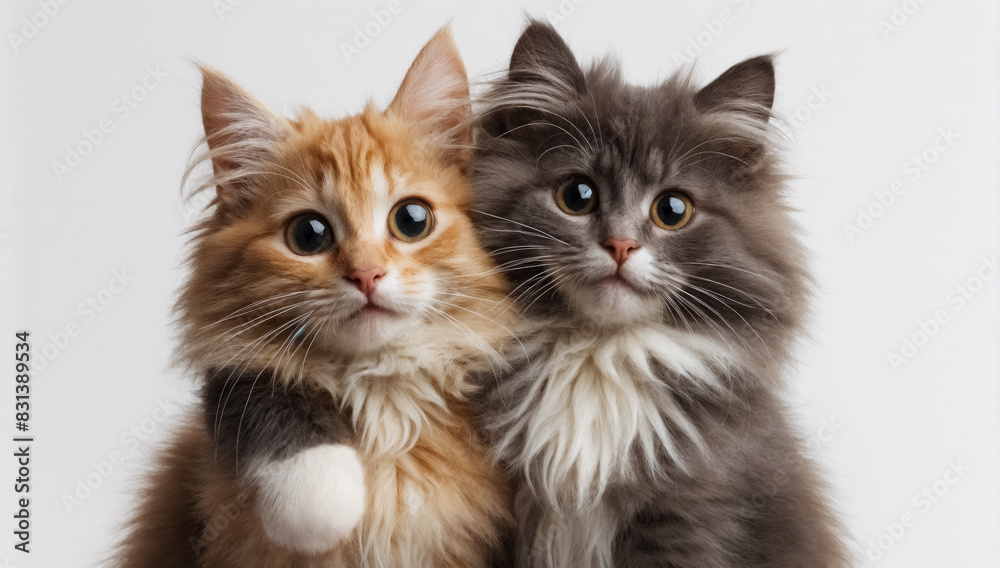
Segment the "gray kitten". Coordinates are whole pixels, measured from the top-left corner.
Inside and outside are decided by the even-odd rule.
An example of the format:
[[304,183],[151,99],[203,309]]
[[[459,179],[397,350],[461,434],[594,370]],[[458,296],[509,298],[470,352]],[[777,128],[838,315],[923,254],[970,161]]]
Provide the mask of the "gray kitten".
[[699,90],[683,75],[651,87],[628,86],[613,63],[604,60],[584,72],[554,28],[532,21],[515,46],[508,74],[493,84],[483,98],[477,126],[477,157],[474,174],[476,221],[481,239],[512,282],[523,319],[507,372],[482,379],[484,430],[516,481],[515,513],[520,531],[511,537],[509,565],[524,567],[830,568],[847,566],[835,521],[822,495],[821,484],[792,429],[781,393],[783,372],[804,319],[809,281],[802,250],[783,198],[785,180],[774,152],[774,130],[769,124],[775,84],[771,57],[748,58]]

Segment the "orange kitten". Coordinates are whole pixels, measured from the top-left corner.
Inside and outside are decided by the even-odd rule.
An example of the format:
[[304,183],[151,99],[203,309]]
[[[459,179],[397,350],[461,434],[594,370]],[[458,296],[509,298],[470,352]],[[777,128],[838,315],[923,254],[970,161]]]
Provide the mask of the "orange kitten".
[[504,334],[506,286],[476,241],[469,219],[470,109],[467,75],[449,31],[440,30],[420,52],[386,112],[367,106],[359,115],[327,121],[306,110],[294,121],[277,116],[221,74],[203,69],[202,112],[214,175],[205,187],[218,189],[211,215],[196,228],[190,262],[192,272],[179,300],[183,359],[204,378],[202,407],[167,450],[144,491],[139,511],[121,551],[121,567],[463,567],[487,566],[498,543],[498,530],[508,522],[506,483],[469,425],[467,373],[489,371]]

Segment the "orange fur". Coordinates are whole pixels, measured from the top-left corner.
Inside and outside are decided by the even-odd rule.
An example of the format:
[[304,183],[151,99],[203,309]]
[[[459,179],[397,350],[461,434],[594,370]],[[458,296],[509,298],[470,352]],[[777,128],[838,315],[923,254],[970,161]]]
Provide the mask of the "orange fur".
[[[294,122],[275,116],[223,76],[206,70],[203,112],[215,174],[207,186],[218,186],[212,213],[196,227],[190,261],[192,272],[178,303],[182,331],[181,360],[198,373],[232,365],[271,368],[282,382],[310,381],[326,390],[352,419],[365,478],[367,509],[353,537],[330,552],[306,557],[269,542],[256,511],[256,491],[247,479],[223,468],[214,460],[212,433],[195,418],[176,437],[151,476],[117,564],[123,568],[198,566],[202,568],[406,566],[487,567],[500,530],[509,523],[507,484],[472,429],[464,400],[469,393],[468,374],[500,363],[495,351],[505,340],[510,316],[506,284],[477,242],[466,214],[471,196],[466,178],[471,154],[460,145],[468,134],[468,88],[460,61],[450,36],[443,30],[420,53],[395,100],[384,113],[369,105],[359,115],[327,121],[306,110]],[[398,276],[402,293],[433,297],[435,309],[414,314],[399,335],[372,354],[345,347],[344,324],[321,310],[336,303],[335,289],[352,270],[382,265]],[[338,246],[313,257],[297,257],[281,243],[289,220],[305,211],[316,211],[333,222]],[[385,227],[389,206],[411,196],[430,203],[437,225],[426,239],[413,243],[394,240]],[[448,74],[451,105],[429,99],[427,72]],[[269,148],[264,157],[225,152],[243,142],[241,135]],[[309,322],[310,343],[292,348],[299,325],[288,322]],[[230,128],[235,113],[246,120]],[[239,108],[225,106],[235,98]]]
[[[445,568],[472,568],[489,566],[490,550],[497,546],[496,524],[508,522],[506,484],[486,457],[485,449],[459,418],[450,426],[439,424],[430,427],[410,452],[399,459],[367,455],[364,461],[373,503],[358,532],[378,539],[363,550],[360,538],[328,553],[317,555],[294,554],[268,541],[255,510],[255,492],[238,477],[215,467],[209,438],[203,428],[189,425],[179,432],[168,450],[161,455],[157,470],[142,497],[142,505],[133,525],[131,537],[121,549],[118,566],[152,568],[324,568],[366,566],[429,566]],[[404,493],[411,486],[425,491],[424,503],[428,510],[415,509]],[[418,557],[404,558],[402,549],[419,547],[424,553]]]

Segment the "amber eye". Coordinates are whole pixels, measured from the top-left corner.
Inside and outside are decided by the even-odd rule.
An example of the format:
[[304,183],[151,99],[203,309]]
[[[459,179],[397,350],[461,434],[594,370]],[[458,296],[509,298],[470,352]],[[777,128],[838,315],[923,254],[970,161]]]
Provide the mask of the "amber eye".
[[677,191],[668,191],[655,198],[651,208],[651,216],[654,222],[660,227],[667,230],[676,230],[685,226],[691,219],[694,212],[694,207],[690,199],[685,195]]
[[434,218],[430,205],[420,199],[410,198],[401,201],[394,206],[390,213],[388,221],[390,230],[395,237],[406,242],[412,242],[420,240],[429,235],[434,225]]
[[555,198],[557,204],[561,210],[570,215],[584,215],[591,212],[595,208],[597,201],[597,195],[593,185],[589,182],[580,178],[573,178],[563,183],[556,189]]
[[295,217],[286,228],[285,236],[288,247],[296,254],[305,256],[318,254],[328,249],[333,243],[333,232],[328,222],[321,216],[315,213],[307,213]]

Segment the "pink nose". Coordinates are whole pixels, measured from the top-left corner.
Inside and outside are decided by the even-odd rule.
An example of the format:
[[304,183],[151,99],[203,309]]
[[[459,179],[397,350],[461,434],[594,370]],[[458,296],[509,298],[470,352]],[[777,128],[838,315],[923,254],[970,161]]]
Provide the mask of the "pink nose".
[[609,253],[615,261],[619,268],[626,262],[631,253],[638,249],[639,245],[634,239],[628,238],[621,238],[613,237],[607,239],[602,245]]
[[358,288],[367,298],[375,291],[377,283],[385,274],[384,268],[376,267],[359,270],[353,270],[347,277],[351,284]]

